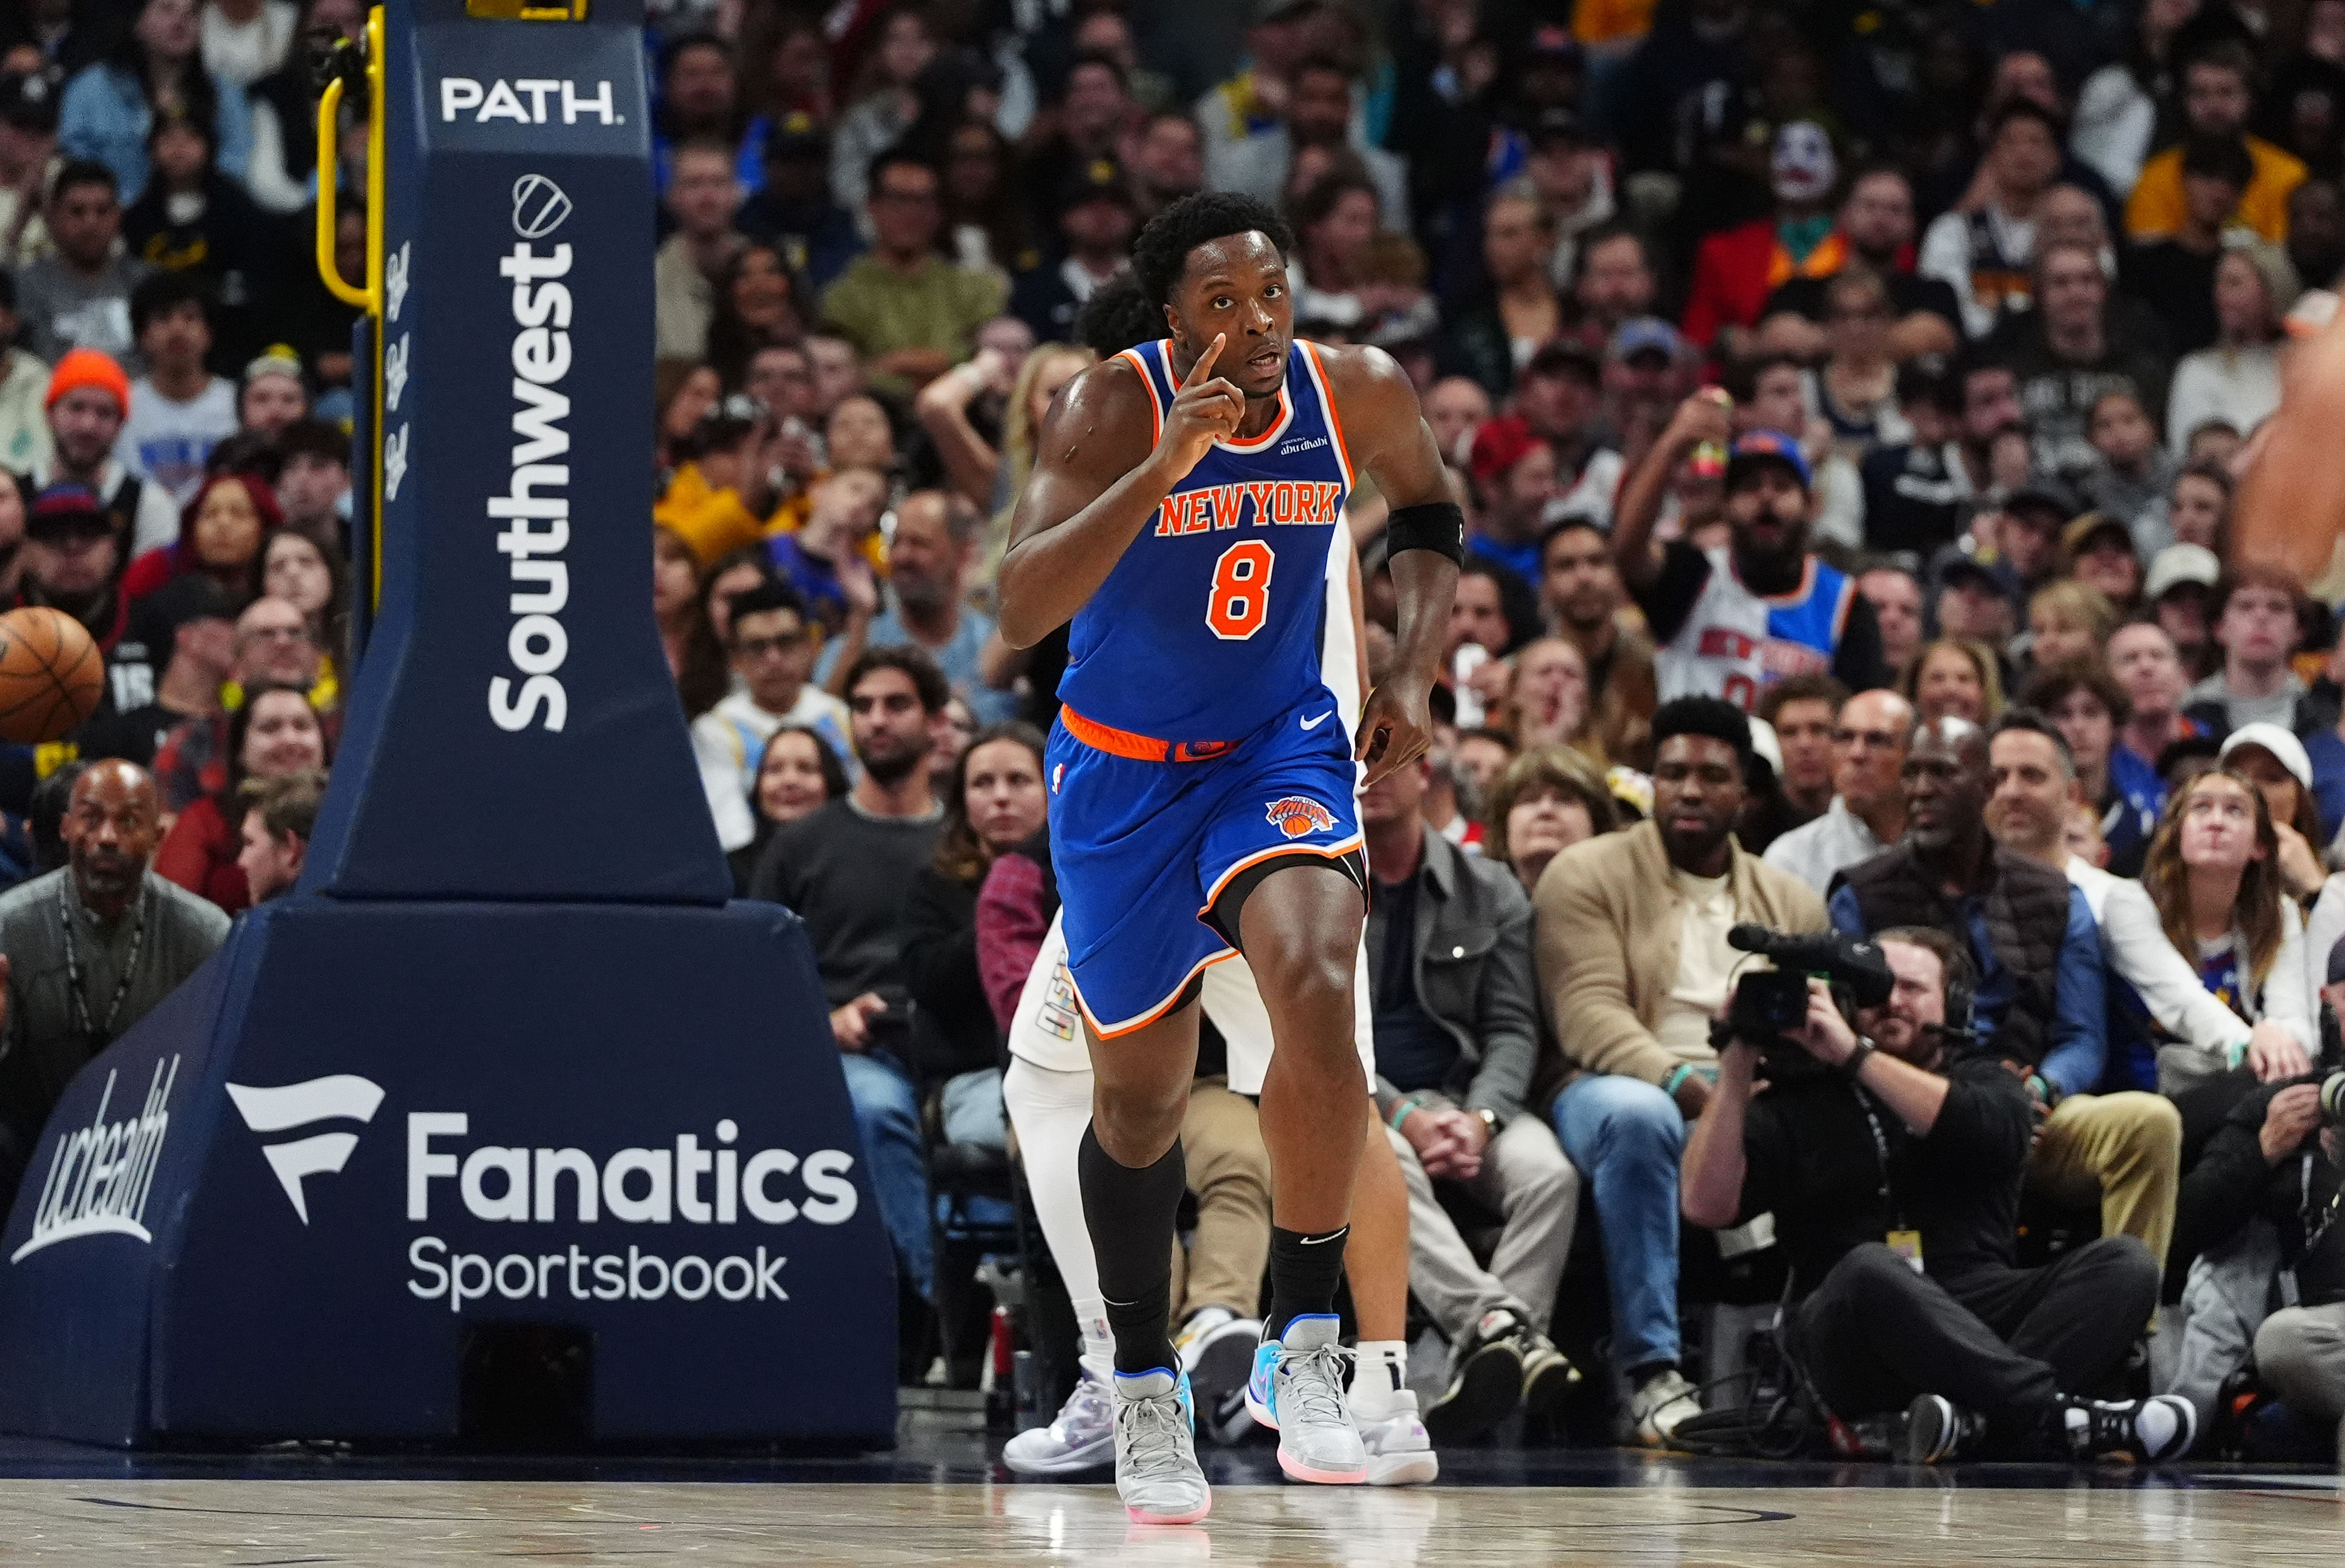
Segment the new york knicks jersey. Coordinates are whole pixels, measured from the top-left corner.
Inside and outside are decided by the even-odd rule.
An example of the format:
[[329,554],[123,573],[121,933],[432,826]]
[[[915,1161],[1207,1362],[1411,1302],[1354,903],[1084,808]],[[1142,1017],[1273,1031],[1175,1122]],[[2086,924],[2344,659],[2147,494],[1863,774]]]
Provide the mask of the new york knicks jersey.
[[1687,695],[1720,695],[1747,713],[1756,712],[1766,688],[1792,675],[1829,673],[1856,592],[1851,578],[1809,556],[1801,584],[1788,595],[1764,596],[1745,586],[1733,571],[1730,551],[1721,547],[1707,552],[1711,571],[1689,616],[1655,659],[1658,695],[1662,702]]
[[[1277,416],[1264,434],[1248,440],[1218,440],[1174,489],[1071,623],[1068,668],[1060,688],[1061,701],[1083,719],[1174,743],[1234,741],[1276,717],[1319,685],[1331,531],[1338,525],[1354,475],[1317,349],[1299,340],[1291,346]],[[1165,339],[1124,351],[1149,389],[1156,439],[1176,392]]]

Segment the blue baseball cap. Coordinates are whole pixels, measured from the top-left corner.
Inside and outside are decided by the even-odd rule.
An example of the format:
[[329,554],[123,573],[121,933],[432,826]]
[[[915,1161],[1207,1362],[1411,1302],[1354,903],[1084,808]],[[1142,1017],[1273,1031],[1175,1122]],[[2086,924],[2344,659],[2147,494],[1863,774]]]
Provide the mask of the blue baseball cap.
[[1726,468],[1726,484],[1731,491],[1742,474],[1760,462],[1778,461],[1791,470],[1803,490],[1812,489],[1812,476],[1807,460],[1796,439],[1778,430],[1756,429],[1735,442]]
[[1665,320],[1653,317],[1639,317],[1624,321],[1615,331],[1609,346],[1608,358],[1616,361],[1626,360],[1640,353],[1658,352],[1673,362],[1680,357],[1684,341],[1676,329]]

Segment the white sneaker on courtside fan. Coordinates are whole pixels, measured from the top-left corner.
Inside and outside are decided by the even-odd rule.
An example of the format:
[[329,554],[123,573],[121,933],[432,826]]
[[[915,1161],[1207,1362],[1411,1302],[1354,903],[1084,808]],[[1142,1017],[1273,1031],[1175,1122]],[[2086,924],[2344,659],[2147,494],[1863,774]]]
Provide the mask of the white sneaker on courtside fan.
[[1193,1524],[1210,1512],[1211,1493],[1194,1454],[1192,1401],[1186,1377],[1158,1368],[1142,1374],[1114,1374],[1114,1453],[1117,1491],[1132,1522],[1144,1524]]
[[1085,1368],[1055,1419],[1048,1425],[1015,1434],[1004,1446],[1001,1459],[1010,1470],[1024,1474],[1051,1476],[1074,1474],[1113,1462],[1113,1393],[1105,1382]]
[[1438,1459],[1420,1418],[1415,1391],[1402,1389],[1392,1395],[1388,1411],[1374,1417],[1355,1411],[1354,1419],[1367,1455],[1367,1483],[1373,1486],[1401,1486],[1428,1483],[1438,1478]]

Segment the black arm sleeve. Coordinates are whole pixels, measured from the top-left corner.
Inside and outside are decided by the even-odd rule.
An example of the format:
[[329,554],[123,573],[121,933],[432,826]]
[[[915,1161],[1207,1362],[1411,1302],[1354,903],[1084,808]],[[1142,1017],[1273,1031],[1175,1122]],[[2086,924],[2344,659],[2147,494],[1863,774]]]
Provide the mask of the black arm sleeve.
[[1657,643],[1666,644],[1682,629],[1710,577],[1711,562],[1703,553],[1683,541],[1672,541],[1666,545],[1661,568],[1650,585],[1634,595]]

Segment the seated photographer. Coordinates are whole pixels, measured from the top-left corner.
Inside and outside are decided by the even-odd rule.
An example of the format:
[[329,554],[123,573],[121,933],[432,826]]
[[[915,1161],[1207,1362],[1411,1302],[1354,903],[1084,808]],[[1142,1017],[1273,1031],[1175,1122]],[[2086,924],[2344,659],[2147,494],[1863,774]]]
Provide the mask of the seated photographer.
[[2339,1183],[2334,1128],[2324,1137],[2321,1079],[2255,1086],[2230,1108],[2181,1181],[2172,1256],[2188,1270],[2182,1295],[2187,1329],[2169,1391],[2192,1401],[2203,1420],[2212,1420],[2223,1383],[2253,1350],[2261,1382],[2292,1407],[2333,1423],[2345,1408],[2345,1280],[2333,1278],[2345,1256],[2345,1232],[2324,1233],[2324,1221],[2334,1213]]
[[[2026,1169],[2026,1195],[2072,1209],[2099,1208],[2104,1233],[2136,1236],[2162,1264],[2170,1240],[2182,1138],[2182,1119],[2172,1101],[2151,1092],[2056,1093]],[[1985,819],[2000,850],[2065,874],[2087,909],[2096,914],[2118,900],[2108,874],[2075,865],[2063,835],[2066,814],[2077,791],[2072,754],[2062,733],[2036,709],[2008,710],[1992,729],[1989,745],[1992,787]],[[2104,1028],[2139,1034],[2139,1004],[2117,971],[2106,974]],[[2196,979],[2153,965],[2144,977],[2171,988]],[[2106,961],[2112,951],[2106,926],[2096,934]]]
[[[1424,1417],[1433,1438],[1443,1445],[1478,1440],[1518,1406],[1549,1411],[1572,1381],[1572,1367],[1545,1337],[1579,1213],[1579,1179],[1546,1122],[1523,1104],[1538,1054],[1540,1020],[1531,952],[1532,905],[1513,872],[1500,862],[1466,855],[1425,824],[1421,809],[1433,765],[1424,761],[1386,774],[1362,795],[1360,810],[1374,885],[1365,938],[1372,989],[1377,1073],[1371,1089],[1409,1192],[1410,1287],[1451,1347],[1450,1384]],[[1436,1195],[1435,1182],[1454,1183],[1504,1219],[1488,1270],[1480,1266]]]
[[[2324,1422],[2345,1420],[2345,1225],[2338,1197],[2332,1195],[2304,1258],[2294,1266],[2299,1300],[2269,1315],[2256,1334],[2255,1353],[2262,1386],[2299,1415]],[[2321,1136],[2326,1178],[2333,1189],[2345,1161],[2345,1099],[2332,1076],[2320,1089],[2329,1125]]]
[[1615,1360],[1631,1386],[1629,1414],[1637,1441],[1660,1446],[1699,1403],[1678,1367],[1678,1169],[1687,1123],[1701,1116],[1717,1065],[1709,1023],[1727,1003],[1731,975],[1746,956],[1728,944],[1728,931],[1744,922],[1791,933],[1823,930],[1825,914],[1812,888],[1742,850],[1731,830],[1744,804],[1752,743],[1742,712],[1718,698],[1687,697],[1664,703],[1654,715],[1653,813],[1644,823],[1566,848],[1546,868],[1536,889],[1538,966],[1562,1057],[1550,1060],[1541,1084],[1560,1082],[1550,1114],[1565,1152],[1592,1187],[1609,1277]]
[[[2134,1238],[2105,1237],[2031,1271],[2012,1266],[2020,1180],[2034,1121],[2028,1091],[1989,1053],[1949,1050],[1949,1036],[1962,1031],[1974,972],[1961,946],[1935,928],[1889,926],[1878,937],[1893,981],[1886,1002],[1844,1020],[1824,983],[1812,980],[1806,1024],[1771,1045],[1734,1035],[1724,1047],[1717,1088],[1690,1140],[1681,1180],[1686,1218],[1720,1229],[1771,1211],[1793,1276],[1783,1342],[1830,1411],[1845,1421],[1904,1410],[1895,1442],[1903,1460],[1929,1463],[1979,1447],[2016,1455],[2170,1459],[2188,1451],[2197,1426],[2189,1405],[2169,1397],[2106,1403],[2089,1397],[2123,1369],[2135,1335],[2156,1304],[2158,1267]],[[1771,1088],[1754,1099],[1762,1047]]]

